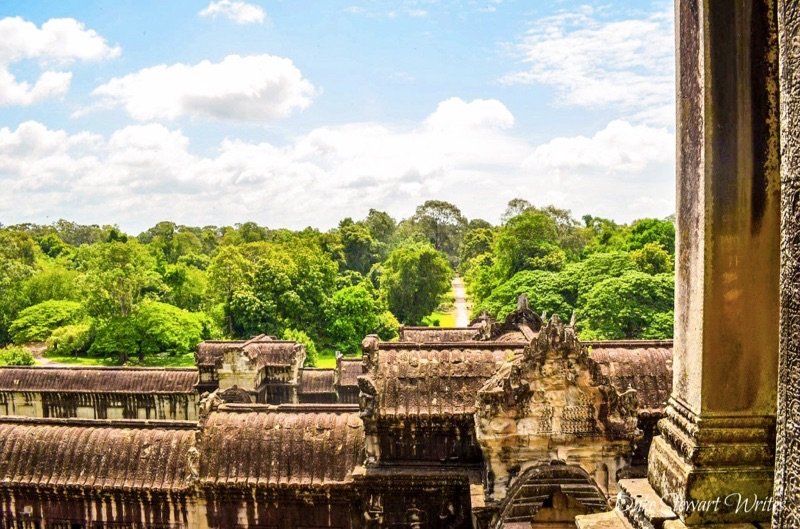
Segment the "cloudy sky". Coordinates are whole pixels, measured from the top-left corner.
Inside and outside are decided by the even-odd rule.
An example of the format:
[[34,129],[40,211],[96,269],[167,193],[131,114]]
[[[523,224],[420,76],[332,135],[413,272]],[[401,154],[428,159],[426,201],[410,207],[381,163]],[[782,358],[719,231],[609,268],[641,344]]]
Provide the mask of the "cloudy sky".
[[671,0],[584,1],[474,0],[214,0],[210,1],[4,0],[0,4],[0,223],[50,222],[63,218],[85,223],[110,223],[135,233],[163,219],[191,225],[228,224],[250,220],[272,227],[334,227],[343,216],[363,217],[371,207],[402,217],[409,215],[419,203],[432,198],[453,201],[469,216],[497,222],[509,198],[522,197],[538,205],[555,204],[579,216],[588,213],[626,221],[646,216],[663,217],[674,211],[674,54]]

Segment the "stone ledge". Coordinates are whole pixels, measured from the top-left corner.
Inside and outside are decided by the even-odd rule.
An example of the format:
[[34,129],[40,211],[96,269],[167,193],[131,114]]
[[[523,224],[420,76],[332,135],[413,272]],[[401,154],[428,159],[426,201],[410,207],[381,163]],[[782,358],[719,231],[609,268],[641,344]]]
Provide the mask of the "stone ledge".
[[632,529],[630,525],[619,515],[617,511],[611,511],[589,515],[581,515],[576,517],[575,521],[577,529]]
[[650,485],[647,479],[631,479],[627,480],[621,480],[618,484],[620,491],[617,502],[617,511],[630,522],[632,526],[638,528],[661,527],[665,521],[677,519],[677,515],[663,500]]

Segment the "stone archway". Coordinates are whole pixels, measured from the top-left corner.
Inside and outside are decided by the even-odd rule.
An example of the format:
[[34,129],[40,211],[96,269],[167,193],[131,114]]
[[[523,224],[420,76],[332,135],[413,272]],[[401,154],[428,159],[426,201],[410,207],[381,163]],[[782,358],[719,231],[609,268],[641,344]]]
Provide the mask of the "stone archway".
[[529,527],[531,523],[541,522],[543,527],[556,527],[563,522],[565,527],[574,525],[574,517],[579,514],[587,514],[610,510],[606,496],[591,476],[579,466],[566,464],[562,462],[553,462],[527,469],[513,482],[504,501],[501,503],[493,529],[502,529],[512,527]]

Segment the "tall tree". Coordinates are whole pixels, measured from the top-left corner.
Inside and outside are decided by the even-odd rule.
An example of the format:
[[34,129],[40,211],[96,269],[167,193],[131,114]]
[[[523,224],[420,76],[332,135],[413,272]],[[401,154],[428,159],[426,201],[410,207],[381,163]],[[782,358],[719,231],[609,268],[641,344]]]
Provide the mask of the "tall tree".
[[556,224],[550,216],[542,212],[534,210],[527,210],[509,220],[497,236],[495,246],[496,264],[502,277],[509,278],[520,271],[538,269],[555,271],[560,269],[565,261],[565,254],[558,245],[558,234]]
[[378,249],[375,240],[367,227],[363,224],[354,222],[349,218],[342,221],[339,226],[339,234],[341,238],[345,260],[345,265],[347,269],[355,271],[365,275],[369,270],[379,259]]
[[98,244],[81,248],[82,252],[81,259],[84,273],[81,284],[85,304],[90,314],[103,318],[124,317],[130,315],[147,294],[160,295],[165,290],[159,274],[155,270],[155,260],[141,243],[133,239],[126,242],[117,241]]
[[309,242],[290,246],[264,242],[262,253],[255,265],[252,282],[234,291],[231,307],[234,320],[246,335],[262,333],[281,335],[286,328],[302,330],[313,336],[322,334],[324,330],[324,303],[335,291],[337,266],[316,244]]
[[429,244],[409,243],[399,247],[392,252],[383,266],[380,280],[381,286],[391,312],[402,322],[409,324],[420,324],[424,318],[436,309],[443,295],[450,290],[450,280],[452,276],[452,270],[446,257]]
[[244,256],[239,247],[227,245],[221,247],[210,263],[208,269],[208,282],[211,294],[223,304],[224,315],[229,336],[234,336],[236,332],[233,313],[231,307],[236,291],[250,283],[254,267],[252,263]]
[[429,200],[417,208],[412,220],[413,224],[419,229],[437,250],[445,254],[454,266],[458,261],[458,252],[463,234],[467,225],[467,221],[458,207],[448,202],[435,200]]
[[581,309],[582,337],[590,339],[632,339],[641,338],[656,339],[672,337],[673,330],[674,278],[672,274],[651,275],[636,271],[629,271],[620,276],[606,279],[594,285],[586,296],[586,305]]
[[520,198],[514,198],[509,201],[505,210],[501,218],[501,222],[504,224],[510,220],[526,211],[534,209],[533,205],[528,200]]

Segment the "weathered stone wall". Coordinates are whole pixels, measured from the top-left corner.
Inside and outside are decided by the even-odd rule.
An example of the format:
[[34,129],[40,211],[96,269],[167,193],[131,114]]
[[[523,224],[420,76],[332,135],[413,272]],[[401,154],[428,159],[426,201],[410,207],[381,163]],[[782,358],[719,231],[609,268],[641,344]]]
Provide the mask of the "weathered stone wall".
[[779,392],[778,396],[775,500],[773,527],[783,529],[800,527],[800,440],[797,434],[800,429],[800,4],[795,0],[780,0],[778,4],[780,59],[782,226],[781,261]]

